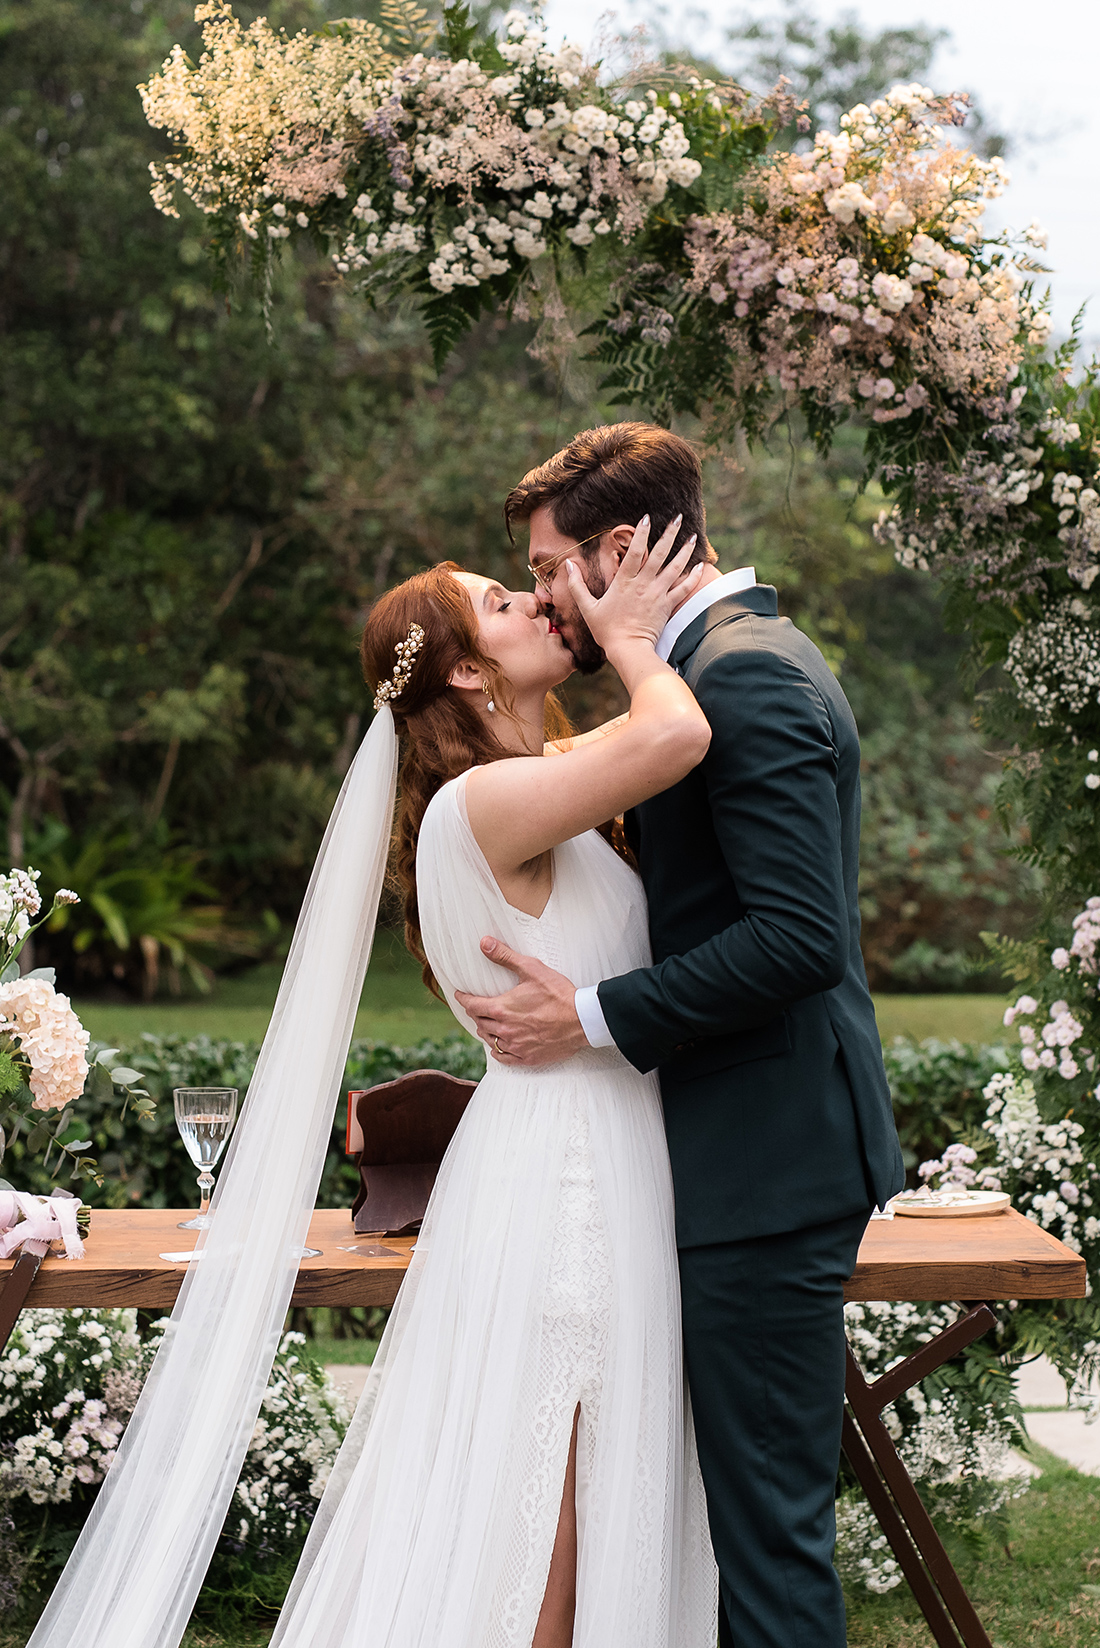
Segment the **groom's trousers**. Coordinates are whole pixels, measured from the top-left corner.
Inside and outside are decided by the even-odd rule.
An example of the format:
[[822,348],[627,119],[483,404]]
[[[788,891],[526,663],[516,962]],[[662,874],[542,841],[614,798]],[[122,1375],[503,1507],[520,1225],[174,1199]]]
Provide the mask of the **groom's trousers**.
[[721,1579],[723,1648],[845,1648],[846,1634],[843,1596],[832,1562],[835,1533],[834,1495],[840,1451],[845,1363],[842,1287],[854,1269],[869,1210],[833,1222],[791,1232],[680,1250],[686,1367],[713,1542]]

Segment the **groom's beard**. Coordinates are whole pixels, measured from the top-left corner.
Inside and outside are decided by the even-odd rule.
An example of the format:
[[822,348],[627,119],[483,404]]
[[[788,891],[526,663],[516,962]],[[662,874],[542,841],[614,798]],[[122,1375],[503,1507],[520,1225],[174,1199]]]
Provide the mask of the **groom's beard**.
[[[568,611],[555,607],[555,619],[578,672],[584,675],[596,673],[606,663],[606,655],[595,639],[576,605],[571,601]],[[607,584],[597,564],[585,566],[582,575],[593,597],[599,599],[606,592]]]

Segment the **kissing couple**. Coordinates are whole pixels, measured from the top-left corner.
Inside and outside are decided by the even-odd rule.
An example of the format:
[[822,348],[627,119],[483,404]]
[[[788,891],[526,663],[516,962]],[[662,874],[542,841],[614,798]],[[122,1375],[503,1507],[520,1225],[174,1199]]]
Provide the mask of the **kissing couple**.
[[[330,825],[206,1239],[115,1467],[30,1648],[176,1643],[225,1516],[298,1266],[286,1231],[306,1232],[374,921],[397,792],[396,857],[409,945],[464,1027],[482,1037],[492,1055],[441,1166],[411,1264],[311,1530],[271,1648],[773,1648],[844,1648],[843,1596],[832,1563],[844,1379],[843,1295],[870,1212],[902,1188],[902,1162],[858,938],[859,741],[848,702],[816,647],[786,619],[750,567],[720,575],[706,537],[699,459],[689,443],[654,425],[624,423],[584,431],[507,495],[506,522],[528,525],[534,588],[517,592],[447,561],[387,592],[367,617],[361,659],[377,711]],[[584,736],[571,736],[552,695],[574,670],[595,671],[607,660],[630,695],[630,713]],[[318,1076],[300,1054],[311,1037],[331,1050]]]
[[[358,1420],[273,1642],[295,1648],[710,1648],[717,1638],[738,1648],[842,1648],[844,1607],[832,1560],[844,1373],[843,1294],[870,1211],[902,1188],[902,1165],[858,938],[859,741],[849,706],[823,659],[748,568],[720,575],[706,539],[699,460],[690,444],[658,427],[630,423],[585,431],[508,494],[507,525],[528,524],[534,589],[518,592],[447,562],[389,591],[370,613],[361,648],[366,679],[393,714],[402,746],[396,850],[409,944],[461,1022],[487,1042],[492,1059],[450,1146]],[[629,715],[582,737],[563,738],[547,708],[559,683],[609,662],[631,697]],[[600,827],[625,816],[622,855]]]

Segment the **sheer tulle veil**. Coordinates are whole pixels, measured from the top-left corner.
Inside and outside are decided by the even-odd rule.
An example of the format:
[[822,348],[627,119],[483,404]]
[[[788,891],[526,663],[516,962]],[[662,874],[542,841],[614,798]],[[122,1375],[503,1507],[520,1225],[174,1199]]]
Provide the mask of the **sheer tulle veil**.
[[372,939],[392,829],[398,746],[391,711],[384,706],[376,716],[341,789],[307,890],[270,1025],[213,1202],[213,1228],[198,1237],[203,1259],[189,1266],[163,1342],[107,1480],[27,1648],[176,1648],[184,1632],[230,1503],[276,1351],[314,1204]]

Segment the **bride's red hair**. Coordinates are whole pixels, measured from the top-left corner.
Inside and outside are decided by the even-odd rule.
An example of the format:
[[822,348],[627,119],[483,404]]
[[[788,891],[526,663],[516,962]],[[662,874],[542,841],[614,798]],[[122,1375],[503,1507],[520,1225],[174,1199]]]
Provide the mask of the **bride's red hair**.
[[[466,691],[449,685],[456,665],[469,658],[480,669],[499,712],[511,719],[511,692],[498,663],[481,649],[473,602],[453,574],[463,570],[449,560],[410,578],[376,601],[366,621],[361,644],[362,672],[372,692],[393,674],[397,645],[407,639],[413,623],[424,629],[424,639],[400,696],[390,704],[401,743],[393,869],[403,897],[406,945],[421,963],[424,981],[435,994],[440,994],[423,949],[417,900],[415,865],[420,822],[432,797],[442,785],[470,768],[515,754],[502,746]],[[572,729],[552,693],[547,700],[545,737],[555,740],[569,735]]]

